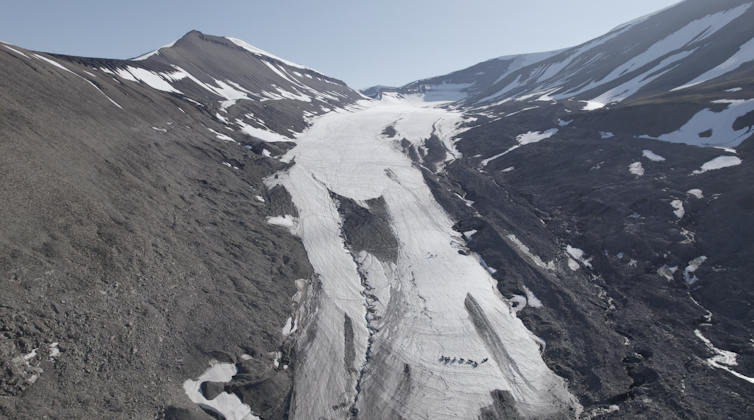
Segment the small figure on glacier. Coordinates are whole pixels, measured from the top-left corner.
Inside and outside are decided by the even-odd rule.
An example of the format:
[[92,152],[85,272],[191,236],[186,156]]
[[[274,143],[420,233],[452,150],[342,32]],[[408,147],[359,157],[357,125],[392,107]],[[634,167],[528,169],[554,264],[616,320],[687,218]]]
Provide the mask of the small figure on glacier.
[[455,356],[450,363],[452,363],[450,364],[454,363],[456,360]]
[[482,364],[488,361],[488,358],[486,358],[482,360],[480,364]]
[[473,364],[473,368],[477,368],[478,366],[478,365],[475,361]]
[[463,364],[464,363],[464,359],[462,358],[460,358],[459,361],[460,364]]

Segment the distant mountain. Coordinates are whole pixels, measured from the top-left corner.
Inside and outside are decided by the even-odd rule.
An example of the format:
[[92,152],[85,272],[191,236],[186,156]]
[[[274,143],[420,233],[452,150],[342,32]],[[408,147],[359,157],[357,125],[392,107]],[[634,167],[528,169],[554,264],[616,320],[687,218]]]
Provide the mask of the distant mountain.
[[57,58],[117,76],[119,80],[145,84],[155,89],[173,94],[208,106],[217,113],[217,118],[228,126],[266,141],[287,141],[306,127],[306,119],[347,105],[363,98],[342,82],[311,69],[280,58],[256,48],[238,39],[211,36],[192,30],[180,39],[166,46],[131,60],[115,60],[93,59],[53,55]]
[[405,91],[430,92],[439,88],[447,89],[451,86],[465,95],[464,105],[491,105],[508,100],[540,99],[573,99],[589,101],[591,109],[624,101],[635,101],[641,98],[677,89],[744,77],[751,68],[746,63],[754,59],[754,28],[750,23],[754,17],[753,3],[742,0],[729,0],[712,2],[700,0],[687,0],[670,7],[619,26],[602,36],[575,47],[549,52],[500,57],[446,75],[416,81],[403,87]]
[[689,0],[625,24],[585,44],[558,51],[501,57],[462,70],[397,87],[377,86],[357,92],[337,80],[234,39],[190,32],[175,42],[128,61],[43,54],[0,42],[0,418],[331,419],[431,418],[748,419],[754,394],[754,221],[754,2]]
[[361,89],[360,92],[364,95],[373,99],[377,98],[382,91],[392,91],[397,89],[397,87],[386,86],[382,85],[379,85],[371,87],[365,89]]

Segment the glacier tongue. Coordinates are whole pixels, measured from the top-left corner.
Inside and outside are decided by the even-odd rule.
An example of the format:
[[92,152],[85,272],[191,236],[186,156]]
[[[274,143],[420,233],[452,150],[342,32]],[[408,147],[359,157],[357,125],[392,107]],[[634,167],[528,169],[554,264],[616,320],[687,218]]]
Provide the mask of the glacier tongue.
[[[385,127],[398,121],[402,133],[431,133],[433,124],[440,119],[462,121],[459,113],[391,98],[380,102],[361,102],[358,109],[328,114],[314,121],[312,127],[297,138],[297,146],[283,158],[296,163],[286,172],[268,180],[268,184],[282,184],[288,189],[299,212],[299,222],[291,231],[301,237],[318,278],[310,285],[305,318],[297,339],[297,359],[291,414],[293,419],[346,418],[358,412],[359,418],[477,418],[483,408],[493,405],[493,390],[507,391],[520,415],[535,418],[576,414],[581,408],[567,389],[564,380],[549,370],[541,358],[539,340],[523,325],[495,287],[496,283],[474,255],[463,255],[458,252],[465,244],[463,237],[452,229],[452,222],[434,198],[421,173],[401,151],[397,141],[381,135]],[[363,251],[353,256],[346,247],[337,203],[330,192],[360,202],[381,197],[385,200],[394,234],[399,241],[396,261],[381,261]],[[416,145],[423,139],[407,138]]]

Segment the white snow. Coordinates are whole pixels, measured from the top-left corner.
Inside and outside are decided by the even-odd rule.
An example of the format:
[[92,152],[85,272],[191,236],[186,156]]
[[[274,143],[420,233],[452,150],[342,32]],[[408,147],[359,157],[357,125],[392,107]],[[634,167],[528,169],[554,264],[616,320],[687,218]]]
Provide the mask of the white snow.
[[60,353],[60,351],[58,347],[59,346],[59,342],[54,342],[49,345],[50,353],[50,357],[57,357]]
[[[754,61],[754,38],[753,38],[741,46],[737,52],[723,63],[699,76],[686,84],[671,90],[674,91],[697,85],[731,72],[737,69],[742,65],[749,62]],[[740,88],[733,88],[735,89],[726,90],[726,92],[735,92],[742,89]]]
[[691,285],[699,280],[694,273],[699,267],[703,263],[707,260],[707,256],[700,256],[689,262],[689,265],[685,268],[684,273],[684,279],[687,285]]
[[295,327],[294,326],[292,317],[289,317],[286,322],[285,326],[282,330],[282,335],[287,337],[288,336],[292,333]]
[[187,74],[179,71],[171,73],[160,73],[154,72],[144,69],[131,66],[124,68],[116,69],[116,74],[125,79],[132,81],[140,81],[155,89],[167,92],[178,93],[182,93],[171,86],[169,82],[179,80],[187,76]]
[[[633,57],[628,61],[614,69],[609,75],[598,81],[593,81],[575,91],[570,91],[563,94],[571,97],[610,82],[629,72],[637,70],[670,53],[680,50],[693,41],[698,42],[710,36],[747,11],[752,3],[748,3],[735,8],[709,15],[691,22],[674,33],[650,46],[647,50]],[[651,71],[637,77],[647,77]],[[640,82],[635,79],[628,83],[633,84]],[[657,71],[661,68],[658,64],[653,70]],[[680,52],[675,55],[683,54],[688,52]],[[681,59],[677,57],[671,60]]]
[[542,132],[533,132],[531,131],[517,136],[516,140],[522,145],[539,142],[540,141],[551,137],[559,131],[556,127]]
[[645,172],[641,162],[635,162],[630,165],[629,164],[629,169],[630,173],[631,173],[638,176],[643,176]]
[[600,131],[598,133],[602,139],[605,139],[614,137],[614,135],[612,132],[608,132]]
[[528,287],[524,285],[523,287],[525,291],[527,299],[527,304],[532,307],[536,308],[540,308],[543,306],[541,302]]
[[[583,250],[567,245],[566,251],[572,258],[580,262],[585,266],[591,269],[593,268],[590,262],[593,258],[585,258],[585,254]],[[573,269],[571,265],[569,260],[569,265]]]
[[217,138],[221,140],[234,142],[236,141],[232,138],[224,134],[218,132],[210,128],[208,128],[209,131],[216,135]]
[[463,235],[466,237],[467,241],[471,241],[473,235],[479,231],[476,230],[473,230],[469,231],[463,232]]
[[204,408],[208,408],[220,414],[227,420],[259,420],[259,417],[253,415],[249,406],[242,403],[236,395],[223,392],[213,399],[208,401],[202,394],[200,387],[203,382],[229,382],[237,372],[236,366],[231,363],[221,363],[215,360],[211,360],[209,369],[204,372],[197,380],[187,380],[183,383],[183,387],[190,400]]
[[263,156],[267,158],[270,158],[272,156],[268,149],[263,149],[262,152]]
[[293,216],[289,215],[284,216],[268,217],[267,219],[267,223],[292,229],[296,226],[296,220]]
[[712,367],[722,369],[727,371],[735,376],[748,382],[754,384],[754,378],[743,375],[731,369],[732,366],[737,366],[737,358],[738,354],[733,352],[722,350],[717,348],[705,337],[703,335],[700,330],[695,330],[695,335],[702,340],[711,352],[715,353],[715,355],[707,359],[707,363]]
[[541,132],[529,132],[522,134],[518,135],[516,139],[519,144],[513,146],[501,153],[486,159],[481,162],[481,166],[484,167],[491,161],[503,156],[516,149],[526,144],[535,143],[548,138],[552,136],[558,132],[558,129],[554,128]]
[[593,101],[582,101],[580,102],[585,102],[587,104],[581,109],[585,111],[590,111],[599,109],[604,108],[606,104],[601,102]]
[[561,120],[559,117],[558,122],[558,123],[561,127],[566,126],[570,125],[569,124],[573,122],[573,120],[567,121]]
[[55,66],[67,72],[74,74],[73,72],[59,63],[53,60],[47,58],[38,54],[34,54],[34,58],[35,57]]
[[228,37],[225,38],[229,40],[235,44],[256,55],[260,55],[266,57],[268,57],[283,63],[291,67],[308,70],[316,71],[307,67],[289,61],[276,56],[251,45],[239,39]]
[[[515,316],[476,254],[461,255],[463,236],[452,229],[454,223],[435,200],[420,171],[393,141],[379,134],[391,123],[411,142],[420,145],[440,117],[456,119],[453,113],[426,104],[384,95],[382,101],[364,101],[351,111],[330,113],[312,120],[312,126],[297,137],[297,145],[280,160],[296,163],[276,178],[267,178],[268,185],[283,184],[290,193],[300,218],[291,231],[300,236],[317,276],[316,334],[302,324],[298,332],[307,345],[296,368],[293,419],[345,418],[357,395],[356,386],[361,390],[355,406],[363,418],[389,418],[392,412],[410,418],[421,416],[438,420],[476,417],[481,407],[492,405],[491,389],[510,390],[522,415],[538,419],[581,408],[562,380],[549,370],[540,355],[540,342]],[[330,192],[361,202],[380,197],[385,200],[391,226],[399,242],[397,261],[382,262],[365,252],[352,256],[343,242],[342,221]],[[352,371],[345,365],[344,317],[351,318],[354,357]],[[441,354],[488,362],[477,366],[438,363]],[[411,369],[412,387],[399,388],[407,365]],[[368,314],[367,306],[385,314],[379,319]],[[401,404],[396,403],[399,392]]]
[[525,255],[531,259],[538,267],[552,270],[556,269],[553,261],[551,261],[547,264],[538,256],[533,254],[528,247],[521,242],[515,235],[511,234],[507,236],[510,241],[514,243],[519,250]]
[[703,198],[703,194],[701,189],[692,189],[688,191],[686,193],[694,196],[698,199],[702,199]]
[[642,151],[643,155],[643,156],[650,160],[650,161],[657,162],[665,161],[666,159],[663,157],[656,154],[650,150],[646,149]]
[[673,267],[669,267],[666,265],[665,265],[657,270],[657,274],[661,275],[667,279],[668,281],[672,281],[674,279],[673,275],[678,269],[677,265]]
[[[723,146],[736,147],[754,131],[754,127],[750,126],[735,131],[732,126],[738,118],[754,110],[754,99],[748,100],[723,100],[713,101],[713,103],[725,103],[729,104],[727,108],[720,112],[714,112],[709,109],[704,109],[696,114],[677,131],[659,136],[655,139],[677,143],[682,143],[699,146]],[[698,134],[711,130],[711,137],[703,137]],[[646,138],[653,138],[648,136],[640,136]]]
[[680,200],[674,200],[671,202],[671,206],[675,209],[674,212],[678,219],[682,219],[685,214],[685,211],[683,206],[683,202]]
[[257,195],[257,196],[254,197],[258,200],[257,201],[264,203],[265,201],[266,200],[262,197]]
[[743,162],[741,159],[735,156],[721,156],[714,159],[703,164],[700,170],[693,171],[693,174],[701,174],[708,171],[720,169],[739,165]]
[[734,88],[733,88],[725,90],[725,92],[732,93],[734,93],[742,90],[742,88],[738,87]]
[[580,265],[576,261],[571,258],[568,258],[568,264],[569,268],[573,271],[578,271],[576,270],[580,269]]
[[13,48],[8,45],[4,45],[4,47],[14,52],[27,58],[31,58],[24,54],[24,53]]
[[694,53],[696,49],[689,51],[684,51],[673,55],[663,60],[657,65],[649,70],[620,85],[605,92],[599,96],[588,102],[605,104],[619,102],[627,98],[637,92],[643,87],[650,83],[675,67],[669,67],[673,64],[689,56]]
[[265,128],[260,128],[252,126],[239,119],[236,119],[236,123],[241,129],[241,131],[264,142],[287,142],[294,141],[294,139],[286,137],[282,135]]
[[144,60],[154,55],[159,54],[159,51],[163,48],[169,48],[173,46],[178,41],[176,40],[172,42],[157,49],[138,57],[131,59],[131,61],[139,61]]

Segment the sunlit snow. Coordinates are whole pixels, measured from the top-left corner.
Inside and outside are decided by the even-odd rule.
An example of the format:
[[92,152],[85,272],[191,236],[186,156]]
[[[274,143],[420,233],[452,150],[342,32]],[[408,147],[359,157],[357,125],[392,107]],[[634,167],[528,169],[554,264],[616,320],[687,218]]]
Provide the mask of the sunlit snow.
[[743,162],[741,159],[735,156],[720,156],[702,165],[701,169],[693,171],[693,174],[701,174],[708,171],[720,169],[739,165]]
[[638,176],[643,176],[645,172],[641,162],[635,162],[630,165],[629,164],[629,169],[630,173],[631,173]]
[[[708,71],[682,86],[672,89],[672,91],[683,89],[703,83],[707,81],[721,76],[737,69],[744,64],[749,62],[754,61],[754,38],[753,38],[741,46],[737,52],[726,61],[714,68]],[[735,88],[725,91],[728,92],[735,92],[742,89],[740,88]]]
[[694,196],[698,199],[702,199],[703,198],[703,194],[701,189],[694,189],[687,191],[688,192],[686,193]]
[[644,157],[645,157],[651,161],[658,162],[664,161],[667,160],[663,157],[656,154],[650,150],[646,149],[642,152]]
[[680,200],[672,200],[671,205],[674,209],[674,213],[680,220],[685,215],[685,211],[683,206],[683,202]]
[[[696,114],[677,131],[656,137],[657,140],[701,146],[721,146],[736,147],[754,131],[754,126],[744,127],[738,130],[733,130],[733,125],[738,118],[754,110],[754,99],[748,100],[717,100],[712,103],[722,104],[729,104],[722,112],[714,112],[710,109],[704,109]],[[653,138],[648,136],[640,136],[644,138]],[[700,133],[710,133],[704,136]]]
[[735,376],[748,382],[754,384],[754,378],[743,375],[730,368],[733,366],[738,366],[737,359],[738,354],[733,352],[722,350],[717,348],[705,337],[703,335],[700,330],[695,330],[695,335],[704,342],[708,349],[715,354],[715,355],[707,359],[707,362],[710,366],[728,371]]
[[144,60],[154,55],[159,54],[159,51],[163,48],[168,48],[173,47],[177,40],[170,43],[150,52],[138,57],[131,59],[133,61],[139,61]]
[[249,406],[241,402],[237,395],[223,392],[211,400],[207,400],[202,393],[200,387],[203,382],[229,382],[237,372],[236,366],[232,363],[221,363],[213,359],[210,363],[210,368],[195,380],[187,380],[183,383],[183,387],[190,400],[199,405],[203,408],[208,409],[217,413],[227,420],[259,420],[259,417],[253,415]]

